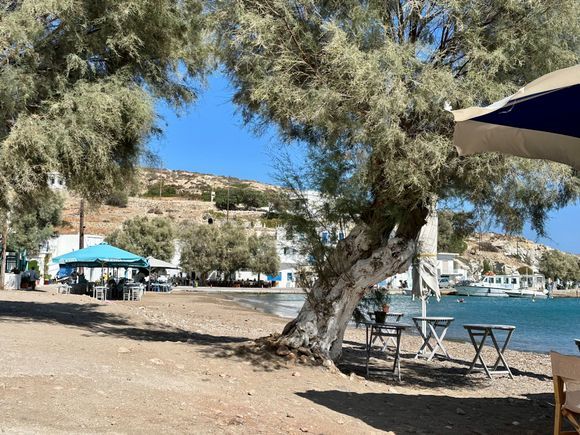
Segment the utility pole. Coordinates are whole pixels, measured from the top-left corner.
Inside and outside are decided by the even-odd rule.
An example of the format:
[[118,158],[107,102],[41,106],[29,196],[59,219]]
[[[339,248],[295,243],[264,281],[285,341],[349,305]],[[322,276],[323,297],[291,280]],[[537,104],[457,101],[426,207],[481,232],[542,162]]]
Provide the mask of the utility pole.
[[5,290],[6,261],[7,244],[8,228],[8,217],[6,216],[3,224],[2,235],[2,249],[0,271],[0,289]]
[[227,207],[226,218],[226,222],[229,222],[229,217],[230,199],[230,187],[228,183],[227,192]]
[[83,249],[84,247],[84,234],[85,230],[84,219],[84,199],[81,199],[80,205],[79,222],[79,249]]
[[[84,237],[85,233],[84,216],[84,199],[81,199],[80,205],[79,220],[79,249],[83,249],[84,247]],[[84,273],[84,268],[80,267],[82,268],[79,268],[79,273]]]

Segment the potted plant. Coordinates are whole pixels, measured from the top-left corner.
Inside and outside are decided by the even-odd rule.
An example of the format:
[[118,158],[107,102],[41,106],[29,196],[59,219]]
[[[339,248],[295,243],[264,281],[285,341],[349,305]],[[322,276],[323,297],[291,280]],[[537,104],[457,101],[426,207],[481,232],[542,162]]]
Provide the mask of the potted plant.
[[386,288],[378,288],[374,288],[364,296],[359,303],[353,314],[354,319],[357,324],[366,320],[370,317],[374,316],[375,323],[385,323],[390,307],[391,297]]

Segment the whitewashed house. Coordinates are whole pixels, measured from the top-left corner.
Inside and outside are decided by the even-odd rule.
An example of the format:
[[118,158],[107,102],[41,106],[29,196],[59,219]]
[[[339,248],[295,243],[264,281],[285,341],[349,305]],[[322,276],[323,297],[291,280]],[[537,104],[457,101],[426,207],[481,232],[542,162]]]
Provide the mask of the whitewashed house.
[[[59,265],[52,263],[52,259],[56,257],[79,249],[79,234],[62,234],[50,239],[42,246],[38,255],[29,258],[29,260],[37,260],[42,279],[44,277],[44,271],[47,270],[50,277],[54,277],[59,269]],[[84,247],[90,247],[104,242],[104,236],[98,235],[84,235]],[[99,270],[93,273],[101,276]],[[91,278],[98,279],[98,275],[95,275]],[[48,267],[44,268],[46,264]]]
[[467,265],[459,258],[459,254],[455,253],[449,253],[441,252],[437,254],[437,269],[439,278],[446,277],[450,279],[450,281],[459,281],[468,279],[469,270]]

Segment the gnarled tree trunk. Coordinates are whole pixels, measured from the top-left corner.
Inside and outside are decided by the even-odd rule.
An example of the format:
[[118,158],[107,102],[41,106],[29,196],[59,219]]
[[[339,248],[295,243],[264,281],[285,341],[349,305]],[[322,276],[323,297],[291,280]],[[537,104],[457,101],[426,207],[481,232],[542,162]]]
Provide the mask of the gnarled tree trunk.
[[[348,237],[341,241],[329,260],[337,276],[330,280],[318,279],[308,293],[305,303],[297,317],[287,324],[276,344],[294,348],[307,347],[320,358],[336,360],[340,356],[345,330],[355,308],[369,287],[388,277],[406,270],[410,264],[415,251],[416,243],[415,237],[404,237],[400,235],[390,238],[380,246],[373,248],[366,225],[359,225],[352,230]],[[418,233],[419,226],[414,233]]]

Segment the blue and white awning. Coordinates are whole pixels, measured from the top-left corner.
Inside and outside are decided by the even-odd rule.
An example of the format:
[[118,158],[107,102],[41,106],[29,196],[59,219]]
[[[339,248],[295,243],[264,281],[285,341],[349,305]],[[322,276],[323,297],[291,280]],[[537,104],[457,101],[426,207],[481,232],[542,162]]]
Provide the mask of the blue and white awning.
[[513,95],[486,107],[474,107],[452,111],[456,122],[454,136],[454,142],[461,156],[484,152],[497,152],[530,158],[557,161],[580,169],[580,64],[550,73],[532,82]]

